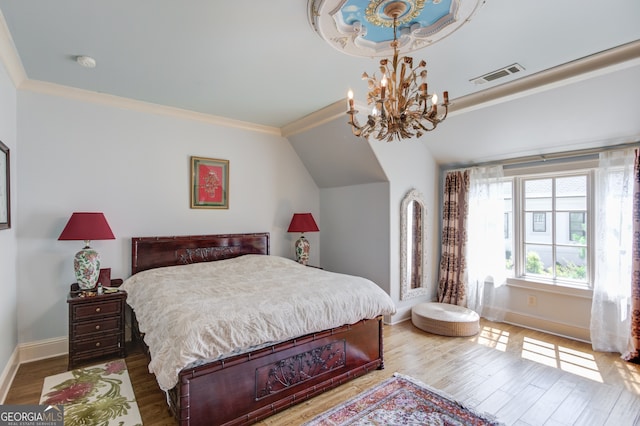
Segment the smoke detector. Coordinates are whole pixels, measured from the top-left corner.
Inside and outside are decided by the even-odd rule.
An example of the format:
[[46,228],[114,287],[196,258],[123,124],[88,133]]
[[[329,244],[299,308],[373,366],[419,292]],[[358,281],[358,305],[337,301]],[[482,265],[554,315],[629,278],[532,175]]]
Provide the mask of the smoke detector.
[[475,84],[482,84],[500,79],[514,74],[526,70],[519,64],[515,63],[513,64],[491,72],[479,77],[474,78],[469,81]]
[[89,56],[84,55],[80,55],[76,57],[76,62],[82,66],[86,68],[95,68],[96,64],[96,63],[95,59]]

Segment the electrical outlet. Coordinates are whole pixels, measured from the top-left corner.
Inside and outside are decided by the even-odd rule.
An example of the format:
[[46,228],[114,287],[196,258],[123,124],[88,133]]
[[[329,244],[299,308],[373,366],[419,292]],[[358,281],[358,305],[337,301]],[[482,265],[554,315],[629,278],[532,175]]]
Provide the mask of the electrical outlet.
[[536,306],[537,304],[537,300],[536,296],[530,295],[528,295],[527,300],[527,305],[530,306]]

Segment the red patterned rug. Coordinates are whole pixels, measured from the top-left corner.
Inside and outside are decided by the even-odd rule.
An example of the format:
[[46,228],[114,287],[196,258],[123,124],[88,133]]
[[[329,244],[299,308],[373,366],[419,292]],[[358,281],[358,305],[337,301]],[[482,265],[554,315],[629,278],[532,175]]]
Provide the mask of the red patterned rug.
[[328,425],[334,426],[377,425],[471,425],[475,426],[488,425],[502,425],[490,415],[477,413],[450,398],[439,391],[429,387],[413,378],[395,373],[393,377],[369,390],[318,416],[305,424],[307,426],[315,426]]

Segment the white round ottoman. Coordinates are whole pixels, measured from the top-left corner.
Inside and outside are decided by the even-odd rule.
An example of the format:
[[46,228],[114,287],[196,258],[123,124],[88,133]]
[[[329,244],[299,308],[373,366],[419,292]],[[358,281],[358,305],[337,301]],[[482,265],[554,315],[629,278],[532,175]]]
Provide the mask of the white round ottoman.
[[413,306],[411,316],[412,322],[416,327],[428,332],[435,334],[447,336],[471,336],[479,333],[479,315],[475,312],[467,308],[461,306],[443,303],[428,302],[430,303],[423,303]]

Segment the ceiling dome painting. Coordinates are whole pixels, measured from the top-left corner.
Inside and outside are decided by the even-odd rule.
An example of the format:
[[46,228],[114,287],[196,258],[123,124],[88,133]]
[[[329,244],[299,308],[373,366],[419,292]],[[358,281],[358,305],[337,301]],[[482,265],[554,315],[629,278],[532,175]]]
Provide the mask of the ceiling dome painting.
[[399,47],[403,53],[414,51],[434,43],[448,36],[469,21],[484,1],[480,0],[309,0],[309,20],[315,31],[329,44],[340,51],[353,56],[370,57],[388,56],[391,51],[390,42],[394,39],[393,28],[393,18],[384,13],[391,4],[400,2],[404,4],[403,13],[397,18]]

